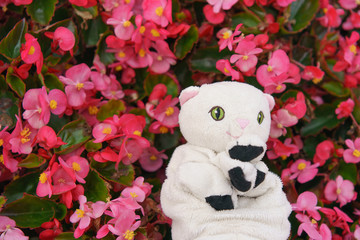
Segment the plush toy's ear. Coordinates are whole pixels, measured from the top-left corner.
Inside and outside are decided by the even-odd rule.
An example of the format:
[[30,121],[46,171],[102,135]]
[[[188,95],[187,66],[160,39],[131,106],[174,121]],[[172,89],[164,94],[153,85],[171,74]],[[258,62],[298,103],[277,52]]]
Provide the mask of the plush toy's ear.
[[199,92],[200,88],[195,86],[191,86],[187,88],[182,91],[179,97],[180,103],[181,106],[190,99],[196,96]]
[[275,104],[275,101],[273,97],[269,94],[264,94],[264,96],[265,96],[267,100],[269,105],[269,109],[270,111],[274,108]]

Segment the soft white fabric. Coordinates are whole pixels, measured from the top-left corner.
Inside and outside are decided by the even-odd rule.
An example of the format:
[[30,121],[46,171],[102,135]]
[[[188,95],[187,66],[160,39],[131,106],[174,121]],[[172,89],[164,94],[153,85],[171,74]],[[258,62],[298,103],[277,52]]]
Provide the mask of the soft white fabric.
[[[161,193],[161,203],[164,213],[173,220],[172,227],[172,240],[249,240],[253,239],[264,240],[272,239],[277,240],[285,240],[290,234],[290,225],[288,218],[291,208],[282,189],[282,183],[278,176],[268,171],[267,167],[261,160],[265,152],[250,162],[244,162],[230,158],[228,150],[235,145],[248,145],[261,146],[265,150],[270,127],[269,95],[265,97],[263,93],[250,85],[234,82],[223,82],[214,84],[204,85],[194,95],[194,87],[191,88],[191,97],[186,96],[186,88],[181,95],[186,98],[180,112],[180,128],[188,143],[177,147],[173,154],[166,172],[167,178],[163,185]],[[229,178],[228,171],[239,166],[243,171],[246,179],[252,183],[251,189],[246,192],[240,192],[232,186]],[[206,202],[205,198],[213,195],[230,195],[234,205],[234,209],[217,211]],[[225,118],[220,121],[214,121],[209,112],[213,106],[221,106],[225,111]],[[264,182],[254,188],[257,170],[266,173]],[[236,119],[249,119],[249,125],[243,130]],[[262,124],[258,123],[257,119],[259,111],[263,111],[264,119]]]

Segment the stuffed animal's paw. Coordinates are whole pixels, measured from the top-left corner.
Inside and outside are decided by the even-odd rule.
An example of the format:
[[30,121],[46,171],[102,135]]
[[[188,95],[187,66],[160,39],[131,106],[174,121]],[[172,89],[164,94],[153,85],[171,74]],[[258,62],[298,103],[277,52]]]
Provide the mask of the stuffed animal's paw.
[[211,207],[218,211],[223,210],[229,210],[234,209],[234,207],[231,196],[229,195],[222,195],[224,196],[218,195],[214,195],[210,196],[205,198],[205,199],[208,204],[210,204]]
[[228,171],[230,179],[230,180],[233,186],[238,190],[242,192],[244,192],[248,191],[251,187],[251,182],[247,181],[245,178],[244,172],[243,171],[241,167],[236,167]]
[[263,182],[265,178],[265,173],[259,170],[257,170],[257,174],[254,187],[255,188]]
[[235,145],[237,146],[233,146],[229,151],[229,155],[232,159],[236,159],[245,162],[249,162],[259,156],[264,152],[264,148],[260,146],[255,146],[249,145],[245,146],[241,145]]

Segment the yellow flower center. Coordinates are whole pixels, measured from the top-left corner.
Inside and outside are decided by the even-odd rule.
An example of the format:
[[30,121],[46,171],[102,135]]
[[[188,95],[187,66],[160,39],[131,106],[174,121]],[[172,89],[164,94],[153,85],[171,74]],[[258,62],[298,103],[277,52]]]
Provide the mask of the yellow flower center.
[[276,88],[276,90],[281,90],[282,88],[281,84],[280,86],[279,84]]
[[132,133],[135,135],[139,136],[140,137],[141,136],[141,132],[138,130],[136,130]]
[[3,165],[4,163],[4,159],[3,155],[0,155],[0,161]]
[[133,240],[135,235],[134,231],[127,230],[123,235],[123,237],[127,240]]
[[245,55],[241,58],[244,60],[248,60],[249,57],[246,55]]
[[145,32],[146,28],[143,26],[142,25],[139,29],[139,33],[142,34]]
[[157,158],[155,155],[151,155],[153,156],[150,156],[150,160],[154,161],[158,159]]
[[311,81],[313,81],[313,83],[317,84],[322,81],[322,78],[315,78]]
[[360,5],[360,0],[356,0],[356,4],[359,5]]
[[360,157],[360,151],[356,149],[353,151],[353,156],[358,157]]
[[167,127],[163,126],[162,125],[159,129],[160,133],[164,134],[167,133],[168,133],[169,129]]
[[339,195],[340,195],[341,191],[341,189],[339,188],[336,189],[336,194]]
[[312,224],[316,224],[317,223],[315,219],[312,219],[311,222]]
[[128,4],[129,4],[131,0],[125,0],[125,3]]
[[43,184],[47,181],[47,177],[46,173],[41,173],[39,179],[39,181]]
[[327,8],[324,8],[323,11],[325,14],[329,11],[328,10]]
[[116,71],[120,71],[124,68],[120,65],[118,67],[117,65],[115,69]]
[[227,39],[231,37],[230,36],[232,35],[232,32],[231,31],[227,31],[223,33],[223,39]]
[[0,139],[0,148],[2,146],[4,142],[3,139]]
[[130,27],[131,26],[131,22],[127,20],[127,22],[126,20],[123,24],[124,27]]
[[81,169],[80,165],[76,162],[73,162],[72,165],[73,170],[77,172],[81,170]]
[[300,163],[298,166],[298,170],[302,170],[306,168],[306,164],[304,163]]
[[27,138],[29,137],[31,133],[29,128],[25,128],[20,132],[21,138],[22,136],[21,140],[21,144],[22,142],[23,144],[31,140],[29,139],[31,138]]
[[163,9],[164,11],[163,7],[160,6],[156,8],[155,12],[157,16],[161,17],[163,14]]
[[84,217],[84,213],[86,212],[82,211],[84,210],[78,209],[74,212],[77,214],[78,218],[80,218]]
[[120,58],[123,58],[127,55],[122,51],[121,50],[118,54],[119,59]]
[[159,37],[160,35],[160,34],[156,29],[152,29],[151,32],[152,36],[155,37]]
[[172,107],[168,107],[166,111],[165,110],[165,114],[168,116],[171,116],[174,112],[174,108]]
[[134,198],[138,197],[138,195],[134,192],[130,192],[131,197]]
[[49,106],[50,104],[50,108],[53,110],[57,108],[57,102],[55,100],[51,100]]
[[159,55],[157,58],[158,61],[162,61],[163,60],[162,56]]
[[358,53],[357,52],[357,47],[353,44],[349,46],[350,52],[352,52],[354,54]]
[[226,74],[230,73],[228,69],[224,67],[224,71]]
[[33,55],[35,53],[35,49],[34,46],[31,46],[28,52],[28,55]]
[[271,67],[270,64],[267,68],[268,73],[269,72],[273,71],[272,65]]
[[127,156],[130,160],[133,156],[133,154],[132,153],[128,153]]
[[99,109],[95,106],[89,106],[88,109],[89,114],[92,115],[96,115],[98,113]]
[[287,156],[286,155],[282,155],[281,158],[282,160],[286,160],[287,158]]
[[140,57],[144,57],[146,55],[146,51],[145,50],[141,48],[138,53],[138,54]]
[[80,90],[84,87],[84,83],[77,83],[76,87],[78,91],[79,90]]
[[283,128],[283,125],[280,123],[278,123],[277,126],[279,129]]
[[112,133],[112,129],[109,127],[105,128],[104,128],[102,132],[102,133],[107,134],[111,134]]

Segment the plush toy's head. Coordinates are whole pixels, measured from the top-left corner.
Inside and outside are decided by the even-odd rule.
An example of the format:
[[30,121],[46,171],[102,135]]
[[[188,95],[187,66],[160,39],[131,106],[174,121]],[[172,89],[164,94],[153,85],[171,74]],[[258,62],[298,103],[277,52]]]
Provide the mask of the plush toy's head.
[[191,144],[211,149],[216,152],[230,150],[230,155],[233,154],[234,158],[246,161],[252,161],[254,158],[246,160],[242,158],[241,154],[258,152],[257,156],[262,157],[266,149],[266,142],[269,135],[271,119],[270,112],[275,103],[273,97],[248,84],[236,82],[217,82],[219,83],[207,84],[197,87],[189,87],[183,90],[180,95],[180,100],[181,108],[179,118],[179,123],[181,131],[186,140]]

